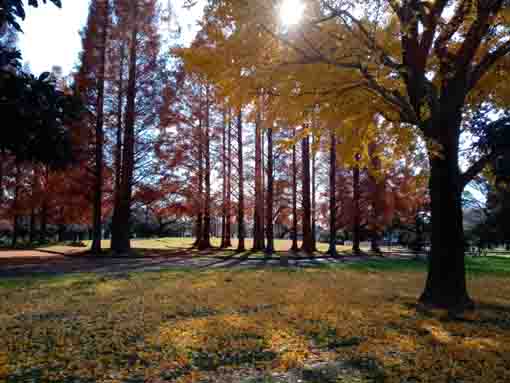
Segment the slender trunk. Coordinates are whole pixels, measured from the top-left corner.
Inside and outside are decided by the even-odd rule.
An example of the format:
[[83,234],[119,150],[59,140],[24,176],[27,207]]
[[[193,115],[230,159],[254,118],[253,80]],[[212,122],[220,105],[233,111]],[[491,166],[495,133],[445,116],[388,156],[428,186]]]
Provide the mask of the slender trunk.
[[0,155],[0,207],[2,206],[4,197],[4,182],[3,184],[4,178],[4,161],[6,160],[5,155],[5,154],[2,149],[2,153]]
[[[372,222],[371,245],[371,251],[378,254],[381,254],[380,244],[381,232],[383,229],[382,221],[383,207],[382,205],[385,191],[385,181],[379,176],[381,175],[373,174],[370,176],[373,187],[373,192],[371,200],[372,209]],[[370,144],[369,149],[373,171],[375,172],[379,172],[381,167],[380,164],[380,160],[377,156],[376,151],[376,144]]]
[[16,247],[18,239],[19,231],[19,220],[18,209],[20,184],[21,172],[20,165],[16,162],[15,171],[15,183],[13,203],[13,208],[14,212],[13,217],[13,232],[11,242],[11,247]]
[[262,160],[262,138],[261,115],[261,106],[260,95],[259,98],[257,108],[257,115],[255,127],[255,198],[254,221],[254,230],[253,251],[260,251],[264,249],[264,218],[263,214],[264,202],[264,192],[262,184],[262,180],[263,178],[261,166]]
[[238,228],[238,246],[237,250],[240,252],[245,250],[245,244],[244,201],[244,181],[243,158],[243,151],[242,147],[243,143],[242,130],[242,110],[239,106],[237,126],[238,132],[237,131],[238,147],[238,175],[239,183],[238,214],[237,218]]
[[331,129],[330,140],[330,163],[329,186],[329,229],[330,229],[328,254],[334,257],[338,256],[336,245],[336,234],[337,230],[336,225],[336,216],[337,212],[336,197],[336,137],[334,129]]
[[35,239],[36,221],[36,214],[34,206],[32,206],[31,209],[30,219],[29,228],[29,241],[31,244],[34,243]]
[[138,10],[138,3],[136,0],[132,8],[132,28],[130,40],[129,65],[129,73],[127,90],[126,95],[126,115],[122,164],[122,174],[119,205],[115,207],[111,246],[113,251],[117,253],[127,253],[131,250],[130,239],[131,203],[134,165],[135,129],[135,101],[136,97],[137,63],[138,44],[137,40],[138,36],[138,24],[137,20]]
[[227,189],[227,177],[226,154],[226,131],[227,127],[226,114],[226,108],[223,111],[223,118],[222,141],[221,154],[222,162],[222,178],[223,176],[222,185],[222,206],[221,229],[221,241],[220,248],[225,248],[226,242],[226,231],[227,209],[227,203],[226,199]]
[[273,132],[271,126],[267,130],[267,186],[266,217],[266,235],[267,239],[266,254],[271,255],[274,250],[273,216],[273,185],[274,181],[273,172]]
[[198,195],[198,209],[196,225],[196,240],[194,246],[200,248],[202,245],[203,236],[204,218],[204,197],[203,193],[204,175],[204,168],[203,137],[202,118],[200,115],[199,120],[199,124],[197,132],[198,140]]
[[359,154],[356,154],[356,163],[353,169],[353,233],[353,253],[358,254],[361,252],[360,247],[361,226],[360,207],[360,170],[359,166],[357,162],[359,158]]
[[46,242],[47,238],[47,226],[48,210],[47,189],[49,182],[49,168],[46,166],[44,170],[44,183],[46,190],[44,190],[44,195],[41,208],[40,215],[40,242],[42,243]]
[[231,196],[232,164],[232,116],[230,108],[228,111],[227,142],[227,188],[226,205],[227,209],[225,233],[225,247],[227,248],[232,246],[231,239],[231,217],[232,213],[231,204]]
[[[314,251],[317,251],[316,242],[316,157],[315,152],[313,147],[312,149],[312,185],[311,208],[311,218],[312,240],[312,247]],[[315,144],[315,136],[313,136],[313,141]]]
[[465,273],[465,257],[462,209],[460,173],[458,165],[458,134],[453,133],[451,129],[457,127],[460,132],[460,112],[455,119],[455,114],[446,116],[439,126],[444,127],[443,136],[438,139],[442,146],[441,156],[429,155],[430,167],[431,172],[430,176],[429,187],[431,201],[432,243],[426,287],[420,298],[421,302],[430,306],[454,309],[472,308],[473,304],[467,292]]
[[302,204],[303,210],[302,218],[303,238],[301,249],[305,254],[312,254],[314,250],[313,245],[311,222],[310,180],[310,153],[309,136],[305,136],[302,141],[302,167],[303,165],[302,174],[302,196],[303,200]]
[[210,93],[209,84],[206,87],[206,100],[205,121],[205,125],[203,133],[204,144],[205,166],[204,178],[205,184],[204,212],[203,231],[201,241],[199,245],[199,249],[206,249],[211,248],[210,238],[211,226],[210,206],[211,204],[211,176],[210,153],[210,134],[209,130],[210,118]]
[[99,50],[100,58],[98,72],[96,114],[95,137],[95,176],[93,206],[93,239],[91,249],[92,253],[97,253],[101,252],[102,220],[102,199],[103,177],[103,157],[104,135],[103,127],[104,123],[104,98],[105,78],[106,56],[106,46],[109,23],[109,0],[99,2],[103,17],[100,23],[102,30],[102,34],[100,40]]
[[123,129],[122,122],[123,114],[124,92],[124,86],[123,73],[125,57],[125,45],[122,41],[120,49],[120,58],[118,78],[117,108],[116,115],[116,132],[115,155],[115,162],[114,166],[115,170],[115,200],[118,205],[118,199],[120,195],[120,187],[122,175],[122,151],[123,147],[122,138],[122,133]]
[[[292,243],[291,252],[298,252],[298,245],[297,238],[298,234],[297,229],[298,222],[297,209],[297,163],[296,156],[297,156],[295,143],[292,148],[292,218]],[[297,132],[293,128],[293,136],[295,137]]]

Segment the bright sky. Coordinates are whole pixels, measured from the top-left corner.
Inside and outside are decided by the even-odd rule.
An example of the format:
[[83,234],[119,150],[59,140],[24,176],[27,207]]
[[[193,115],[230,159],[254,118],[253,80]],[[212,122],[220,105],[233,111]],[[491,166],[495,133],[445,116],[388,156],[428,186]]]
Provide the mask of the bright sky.
[[[83,27],[87,19],[89,0],[63,0],[62,10],[52,4],[40,5],[38,9],[26,6],[27,18],[21,25],[25,33],[19,35],[19,47],[23,55],[24,61],[29,64],[32,71],[37,74],[46,71],[50,71],[54,65],[62,66],[64,75],[71,72],[76,65],[81,47],[81,40],[79,32]],[[197,21],[200,17],[203,6],[203,1],[198,1],[196,5],[190,10],[183,8],[184,0],[171,0],[172,6],[176,15],[175,20],[180,24],[182,32],[182,41],[185,45],[192,40],[197,28]],[[168,5],[168,0],[162,0],[164,6]]]

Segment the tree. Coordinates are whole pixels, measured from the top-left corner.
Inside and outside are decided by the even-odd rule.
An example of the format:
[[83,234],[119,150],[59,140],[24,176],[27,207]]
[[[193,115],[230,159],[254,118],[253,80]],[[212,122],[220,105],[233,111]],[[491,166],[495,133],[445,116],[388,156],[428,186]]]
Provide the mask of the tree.
[[107,54],[107,48],[110,20],[110,7],[109,0],[95,0],[90,3],[87,25],[83,33],[83,53],[81,57],[81,63],[80,70],[77,76],[79,84],[88,96],[84,101],[90,103],[95,103],[94,107],[95,119],[94,123],[95,139],[95,162],[94,167],[95,179],[93,209],[93,240],[91,248],[93,254],[101,252],[102,227],[103,174],[104,160],[104,120],[105,78]]
[[139,1],[132,2],[118,1],[115,10],[119,24],[124,24],[127,29],[127,33],[119,35],[128,40],[127,81],[125,92],[125,106],[123,130],[122,155],[120,178],[120,185],[115,202],[112,223],[112,250],[117,253],[127,253],[130,249],[130,221],[133,190],[137,180],[136,176],[143,177],[143,172],[150,172],[151,166],[150,153],[153,148],[154,134],[151,130],[160,124],[159,113],[162,101],[162,86],[166,81],[165,63],[159,58],[160,42],[158,31],[158,15],[157,6],[155,1],[144,2],[143,7]]
[[[79,99],[68,89],[64,92],[58,89],[49,72],[36,76],[20,69],[21,53],[11,46],[9,37],[5,40],[0,36],[0,81],[0,97],[3,101],[0,105],[0,112],[5,125],[8,129],[0,144],[0,150],[14,156],[20,161],[34,161],[50,165],[54,168],[66,166],[72,159],[71,133],[68,128],[70,123],[78,119],[82,110]],[[0,33],[12,34],[12,27],[16,31],[22,31],[18,19],[25,19],[24,4],[18,0],[5,0],[0,8]],[[38,1],[29,1],[29,6],[38,6]],[[60,1],[54,0],[54,4],[60,7]]]
[[245,250],[245,245],[244,241],[245,237],[244,206],[244,178],[243,171],[244,173],[243,160],[243,132],[242,109],[239,105],[237,116],[237,144],[238,166],[238,203],[237,214],[238,236],[238,246],[237,251],[241,252]]
[[267,181],[266,204],[265,211],[266,209],[266,233],[267,243],[265,251],[267,255],[271,255],[274,251],[274,246],[273,213],[274,215],[273,202],[274,197],[273,188],[274,183],[273,168],[273,130],[272,126],[268,126],[266,134],[267,134],[267,155],[268,159],[267,164]]
[[338,256],[336,245],[336,235],[337,231],[336,216],[337,211],[336,192],[336,169],[337,171],[336,162],[337,162],[336,153],[337,148],[336,143],[336,135],[334,129],[331,129],[330,137],[330,141],[329,180],[329,227],[330,231],[329,238],[329,244],[328,253],[333,257]]
[[305,134],[301,143],[302,154],[301,158],[302,162],[302,207],[303,205],[302,219],[303,241],[300,249],[307,254],[312,254],[314,250],[313,243],[311,225],[311,212],[310,189],[310,151],[309,138],[308,134]]
[[[274,22],[276,9],[240,0],[226,2],[211,1],[228,17],[229,23],[243,26],[239,33],[232,34],[229,39],[233,45],[247,40],[255,46],[253,29],[260,31],[261,39],[274,40],[284,44],[287,49],[275,49],[268,41],[266,55],[257,55],[268,58],[261,64],[256,59],[252,63],[272,74],[266,78],[280,96],[313,94],[321,98],[321,105],[335,97],[348,94],[353,103],[348,103],[345,116],[363,113],[378,114],[388,120],[402,122],[401,130],[414,129],[427,140],[430,165],[430,185],[432,224],[432,245],[427,282],[419,301],[428,305],[452,308],[463,308],[473,306],[466,289],[461,200],[462,189],[497,155],[480,147],[479,155],[467,171],[461,173],[459,165],[459,143],[463,125],[470,119],[467,109],[477,107],[481,101],[489,102],[494,110],[509,103],[502,84],[507,71],[498,64],[506,60],[510,52],[508,37],[507,2],[503,0],[457,1],[439,0],[429,4],[414,1],[373,0],[356,9],[354,3],[346,1],[311,1],[302,23],[294,27],[282,28]],[[278,69],[281,63],[287,63],[279,73],[292,72],[295,86],[289,86],[288,80],[279,87],[274,86],[276,74],[267,67]],[[358,100],[364,100],[365,109],[347,110]],[[502,119],[482,130],[508,125],[508,120]],[[314,70],[321,71],[320,80],[308,74]]]
[[[264,193],[263,189],[262,148],[262,120],[261,116],[262,110],[262,100],[263,96],[259,96],[256,102],[256,106],[255,139],[255,198],[254,221],[254,232],[253,251],[259,251],[264,249]],[[265,224],[268,224],[267,219]]]

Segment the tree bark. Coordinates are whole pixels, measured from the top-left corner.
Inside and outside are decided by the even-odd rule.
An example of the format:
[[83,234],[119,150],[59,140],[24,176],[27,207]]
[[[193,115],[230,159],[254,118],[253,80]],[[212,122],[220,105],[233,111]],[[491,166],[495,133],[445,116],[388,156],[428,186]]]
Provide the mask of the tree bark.
[[227,122],[226,109],[223,109],[223,118],[222,141],[221,151],[222,171],[222,206],[221,229],[221,241],[220,248],[226,248],[226,232],[227,210],[227,176],[226,153],[226,138]]
[[[199,120],[199,124],[197,132],[198,138],[198,189],[197,187],[198,195],[198,209],[196,225],[196,239],[194,247],[200,248],[202,245],[203,234],[204,220],[204,194],[203,190],[204,178],[204,157],[203,148],[204,144],[202,122],[202,118],[200,115]],[[201,114],[201,107],[200,112]]]
[[274,251],[274,243],[273,220],[273,186],[274,182],[273,171],[273,132],[271,126],[267,130],[267,156],[268,160],[267,165],[267,176],[266,211],[266,233],[267,243],[265,251],[267,255],[271,255]]
[[361,252],[360,245],[361,227],[360,204],[360,169],[358,163],[360,155],[356,154],[356,163],[353,169],[353,227],[353,246],[352,250],[354,254],[358,254]]
[[228,110],[227,143],[227,204],[226,202],[227,210],[226,220],[225,235],[225,247],[227,248],[232,246],[231,239],[231,216],[232,212],[231,205],[231,194],[232,166],[232,120],[231,109]]
[[309,136],[307,135],[302,140],[302,191],[302,196],[303,200],[302,204],[303,208],[302,218],[303,240],[301,248],[302,251],[307,254],[312,254],[314,250],[313,245],[311,222],[310,179],[310,153]]
[[[317,251],[316,242],[316,155],[312,147],[312,178],[311,180],[312,184],[311,207],[311,224],[312,238],[312,242],[313,252]],[[314,144],[315,142],[315,136],[312,137]]]
[[429,306],[452,309],[458,309],[473,308],[473,303],[468,294],[465,275],[465,257],[461,194],[463,189],[460,172],[458,165],[458,150],[461,115],[460,112],[446,115],[438,124],[442,129],[436,139],[442,145],[441,156],[429,154],[430,166],[431,171],[429,185],[431,205],[432,235],[431,239],[432,245],[429,261],[428,274],[425,289],[420,298],[420,302]]
[[206,85],[205,125],[203,133],[204,144],[205,166],[204,178],[205,184],[204,214],[204,216],[202,237],[198,249],[203,250],[211,248],[210,238],[211,226],[211,217],[210,213],[211,197],[211,176],[210,153],[210,134],[209,130],[210,120],[210,90],[209,85]]
[[135,128],[135,115],[136,111],[135,106],[137,73],[138,39],[138,0],[132,4],[132,28],[130,41],[128,85],[126,95],[126,115],[122,164],[122,176],[119,203],[114,210],[114,223],[112,233],[111,247],[114,252],[121,254],[125,254],[129,252],[131,248],[130,243],[130,232],[131,206],[134,166]]
[[264,249],[264,218],[263,214],[264,204],[264,192],[262,184],[262,180],[263,178],[261,164],[262,166],[262,138],[261,115],[261,106],[260,95],[259,97],[257,107],[257,115],[255,127],[255,198],[254,221],[254,232],[253,251],[260,251]]
[[240,252],[245,251],[245,239],[244,206],[244,184],[243,151],[242,147],[243,143],[242,128],[242,109],[240,106],[238,112],[237,124],[238,156],[238,182],[239,180],[238,191],[239,194],[238,199],[238,212],[237,216],[238,230],[238,246],[237,250]]
[[99,51],[100,58],[98,72],[96,114],[95,136],[96,140],[95,145],[95,176],[93,206],[93,237],[91,249],[92,253],[101,253],[102,225],[102,200],[103,178],[103,158],[104,136],[103,126],[104,124],[104,99],[105,79],[106,57],[106,45],[109,26],[109,0],[104,0],[97,3],[101,8],[102,16],[101,20],[99,24],[102,28],[102,32],[100,40]]
[[336,234],[337,230],[336,225],[336,213],[337,213],[336,196],[336,137],[334,129],[331,129],[330,140],[330,163],[329,186],[329,229],[330,229],[328,254],[334,257],[338,256],[336,245]]
[[121,179],[122,177],[122,153],[123,147],[122,136],[123,130],[122,121],[123,117],[124,89],[123,73],[125,57],[125,44],[123,40],[120,49],[118,83],[117,103],[116,118],[116,132],[115,155],[115,161],[114,165],[115,173],[115,189],[114,193],[115,205],[119,203]]
[[16,162],[15,171],[15,183],[13,201],[13,208],[14,212],[13,217],[13,232],[11,240],[11,246],[14,248],[17,244],[19,232],[19,217],[18,213],[19,193],[21,178],[21,169],[20,165]]
[[[297,156],[295,143],[292,148],[292,218],[292,241],[291,252],[298,252],[298,245],[297,238],[298,234],[297,227],[298,223],[297,208],[297,163],[296,156]],[[296,137],[296,131],[294,127],[293,132],[293,136]]]

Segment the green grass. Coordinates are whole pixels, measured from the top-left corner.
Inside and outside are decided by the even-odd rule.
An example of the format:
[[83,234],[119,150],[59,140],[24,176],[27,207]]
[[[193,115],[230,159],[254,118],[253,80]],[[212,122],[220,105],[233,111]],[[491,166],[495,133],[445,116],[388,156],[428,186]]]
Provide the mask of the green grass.
[[[360,262],[336,265],[331,267],[343,267],[355,270],[370,272],[401,271],[406,271],[425,272],[427,269],[427,262],[423,260],[377,259]],[[466,258],[466,270],[468,274],[477,275],[510,275],[510,259],[505,257],[498,257],[493,256],[489,257],[479,257],[475,258],[469,257]]]

